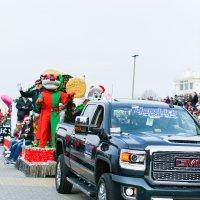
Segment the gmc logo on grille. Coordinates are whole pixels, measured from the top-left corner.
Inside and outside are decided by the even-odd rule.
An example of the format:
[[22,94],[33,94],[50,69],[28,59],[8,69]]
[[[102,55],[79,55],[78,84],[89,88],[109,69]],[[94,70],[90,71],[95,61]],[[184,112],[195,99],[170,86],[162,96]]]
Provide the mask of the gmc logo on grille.
[[176,167],[187,167],[200,168],[200,159],[176,159]]

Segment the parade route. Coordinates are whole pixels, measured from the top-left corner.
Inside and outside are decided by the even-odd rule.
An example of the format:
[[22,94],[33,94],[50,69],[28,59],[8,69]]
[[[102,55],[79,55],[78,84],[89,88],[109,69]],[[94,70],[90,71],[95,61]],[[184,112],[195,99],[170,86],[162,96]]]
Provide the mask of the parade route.
[[2,154],[3,148],[4,147],[0,146],[0,200],[28,200],[26,199],[33,200],[83,200],[88,198],[83,194],[76,190],[73,190],[73,194],[69,195],[64,195],[58,194],[55,188],[54,182],[54,178],[33,178],[27,177],[21,172],[16,169],[14,165],[5,165],[4,162],[4,158]]

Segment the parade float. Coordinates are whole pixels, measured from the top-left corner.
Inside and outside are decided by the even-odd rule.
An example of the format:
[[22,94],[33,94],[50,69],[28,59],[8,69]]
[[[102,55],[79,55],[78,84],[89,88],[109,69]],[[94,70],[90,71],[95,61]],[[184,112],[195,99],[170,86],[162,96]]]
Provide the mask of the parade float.
[[[39,108],[40,108],[39,125],[37,128],[40,133],[40,139],[38,147],[30,146],[24,146],[21,155],[16,164],[17,169],[24,172],[26,176],[39,177],[54,176],[55,172],[56,162],[54,161],[55,141],[56,128],[59,121],[59,104],[62,103],[62,105],[66,107],[66,117],[68,121],[72,117],[71,110],[72,103],[74,98],[80,98],[84,97],[86,90],[86,84],[84,80],[80,78],[73,77],[69,75],[62,74],[55,70],[46,70],[42,75],[42,82],[44,89],[40,95],[36,103]],[[9,139],[6,139],[4,145],[9,149]]]

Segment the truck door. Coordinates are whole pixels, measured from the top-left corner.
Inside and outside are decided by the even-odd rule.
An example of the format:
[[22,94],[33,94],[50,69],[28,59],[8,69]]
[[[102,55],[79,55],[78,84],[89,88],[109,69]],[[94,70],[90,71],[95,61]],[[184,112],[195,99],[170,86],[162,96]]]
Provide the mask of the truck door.
[[[85,155],[85,144],[87,136],[88,133],[86,132],[80,131],[82,132],[74,132],[73,137],[73,141],[71,145],[70,158],[70,162],[72,170],[76,173],[84,178],[88,179],[90,177],[90,170],[87,169],[89,169],[87,159]],[[91,125],[92,119],[97,108],[97,105],[93,104],[88,104],[82,114],[82,116],[87,117],[89,117],[89,125],[90,123]],[[88,176],[89,174],[89,177]]]
[[[91,181],[89,182],[95,183],[95,159],[97,147],[99,146],[100,140],[98,134],[91,130],[92,131],[89,131],[86,137],[85,146],[85,153],[84,151],[85,160],[88,164],[87,166],[87,170],[88,174],[87,175],[87,179]],[[104,109],[103,105],[98,105],[95,112],[91,122],[91,126],[92,125],[98,128],[102,128],[103,127]]]

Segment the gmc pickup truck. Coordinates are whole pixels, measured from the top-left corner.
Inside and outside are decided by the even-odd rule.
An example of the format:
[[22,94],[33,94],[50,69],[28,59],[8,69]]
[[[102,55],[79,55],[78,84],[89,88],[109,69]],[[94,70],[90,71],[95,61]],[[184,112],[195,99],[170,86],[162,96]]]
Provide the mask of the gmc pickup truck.
[[80,116],[76,117],[75,124],[65,123],[59,124],[57,128],[56,145],[56,154],[57,164],[55,180],[56,188],[59,193],[70,193],[73,186],[77,187],[91,198],[99,200],[115,200],[119,199],[134,200],[200,200],[200,126],[196,120],[184,109],[180,107],[158,102],[146,101],[118,100],[113,100],[112,102],[98,101],[92,101],[87,104]]

